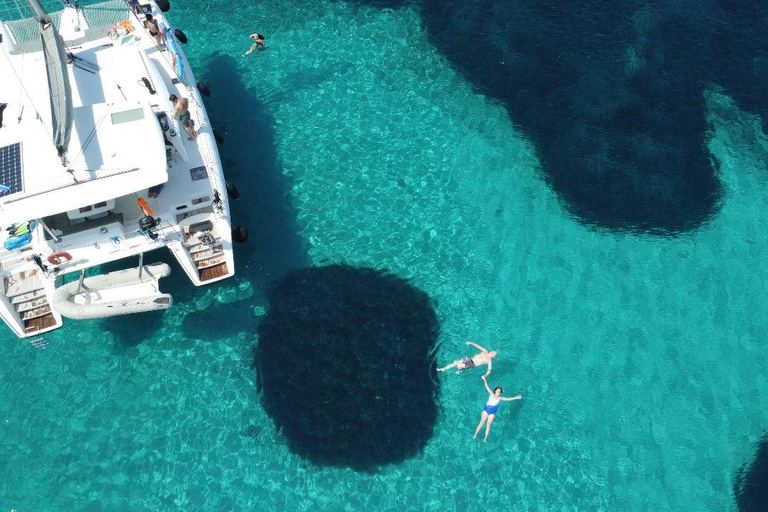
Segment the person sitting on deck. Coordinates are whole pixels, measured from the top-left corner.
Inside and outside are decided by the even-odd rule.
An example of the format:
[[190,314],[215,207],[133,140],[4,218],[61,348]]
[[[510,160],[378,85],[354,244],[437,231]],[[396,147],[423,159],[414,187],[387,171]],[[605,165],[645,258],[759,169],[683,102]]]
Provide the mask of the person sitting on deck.
[[181,123],[186,132],[190,135],[189,140],[196,140],[196,135],[193,122],[191,119],[190,113],[188,109],[188,100],[185,98],[179,98],[172,93],[168,99],[174,104],[175,108],[174,112],[171,116],[171,119],[175,119],[178,116]]
[[266,48],[264,36],[260,34],[255,33],[248,36],[254,40],[254,42],[249,50],[241,56],[244,57],[250,54],[256,49],[262,50]]
[[476,347],[481,352],[472,357],[466,357],[456,360],[449,365],[438,369],[438,371],[443,372],[451,368],[456,367],[458,371],[455,373],[460,373],[464,370],[474,368],[481,365],[487,365],[488,367],[485,377],[490,374],[492,367],[492,359],[497,356],[497,351],[489,351],[482,347],[468,340],[466,344]]
[[137,16],[140,14],[145,14],[144,8],[143,8],[139,2],[141,0],[129,0],[129,5],[131,9],[132,12]]

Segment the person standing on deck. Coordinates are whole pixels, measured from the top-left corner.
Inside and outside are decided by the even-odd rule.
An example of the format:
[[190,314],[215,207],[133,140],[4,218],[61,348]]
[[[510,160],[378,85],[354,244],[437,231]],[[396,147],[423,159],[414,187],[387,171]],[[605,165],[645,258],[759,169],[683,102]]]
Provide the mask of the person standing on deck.
[[473,439],[475,439],[482,428],[483,424],[486,423],[486,430],[484,438],[484,442],[487,442],[488,435],[501,401],[511,401],[523,399],[522,398],[521,394],[514,397],[501,397],[503,390],[501,387],[497,387],[492,391],[487,382],[487,378],[484,374],[481,378],[482,378],[485,387],[489,394],[489,397],[485,405],[481,414],[481,419],[476,429]]
[[145,27],[149,32],[150,36],[154,37],[157,45],[162,51],[166,51],[162,43],[163,39],[165,36],[160,27],[151,14],[146,14],[146,19],[144,23]]
[[497,351],[489,351],[482,347],[468,340],[466,344],[475,347],[482,352],[472,357],[466,357],[456,360],[451,364],[441,368],[438,368],[438,371],[443,372],[451,368],[456,367],[458,371],[455,373],[460,373],[464,370],[477,367],[477,366],[486,365],[488,366],[485,376],[490,374],[492,367],[492,359],[497,356]]
[[196,140],[196,135],[194,127],[188,108],[188,100],[185,98],[179,98],[172,93],[168,99],[174,104],[175,108],[174,112],[171,116],[171,119],[174,119],[178,116],[181,123],[186,132],[190,135],[189,140]]

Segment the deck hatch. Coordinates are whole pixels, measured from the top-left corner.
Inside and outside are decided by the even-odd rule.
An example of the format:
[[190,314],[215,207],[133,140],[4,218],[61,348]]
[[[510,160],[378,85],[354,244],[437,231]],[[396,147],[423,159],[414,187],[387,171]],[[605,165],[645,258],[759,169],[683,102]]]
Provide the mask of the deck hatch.
[[135,108],[137,109],[126,110],[128,111],[115,112],[111,114],[112,124],[115,125],[130,122],[136,121],[144,119],[144,112],[143,108]]
[[14,194],[23,190],[22,160],[21,159],[21,143],[16,143],[6,146],[0,148],[0,184],[11,189],[7,194]]
[[190,173],[192,181],[196,181],[208,178],[207,170],[205,166],[196,167],[190,170]]

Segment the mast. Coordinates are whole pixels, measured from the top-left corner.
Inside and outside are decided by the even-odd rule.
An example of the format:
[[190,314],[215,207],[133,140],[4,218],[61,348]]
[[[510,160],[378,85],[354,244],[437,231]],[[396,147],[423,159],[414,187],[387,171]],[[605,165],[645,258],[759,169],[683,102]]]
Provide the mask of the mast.
[[63,41],[47,13],[43,9],[38,0],[27,0],[39,25],[49,87],[52,127],[52,139],[63,165],[67,165],[66,155],[69,143],[73,121],[72,111],[73,107],[71,89],[66,73],[67,55]]

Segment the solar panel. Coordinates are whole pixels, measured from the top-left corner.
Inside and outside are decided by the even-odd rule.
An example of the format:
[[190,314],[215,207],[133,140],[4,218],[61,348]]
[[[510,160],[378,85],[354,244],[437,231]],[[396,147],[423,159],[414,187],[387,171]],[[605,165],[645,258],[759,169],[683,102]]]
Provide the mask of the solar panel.
[[23,191],[22,165],[21,156],[21,143],[16,143],[4,147],[0,147],[0,195],[12,194]]

